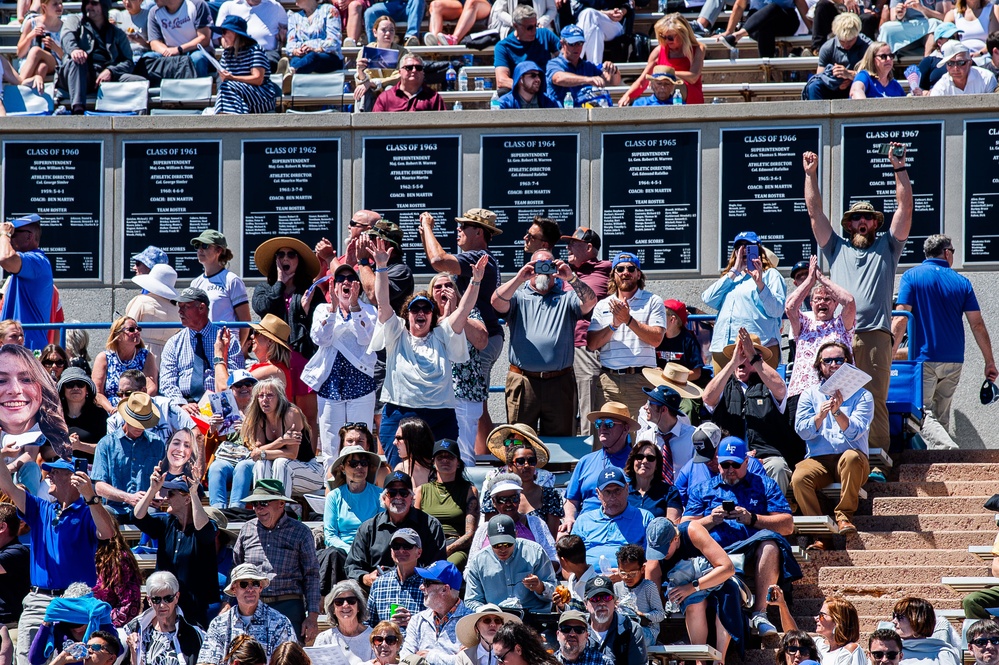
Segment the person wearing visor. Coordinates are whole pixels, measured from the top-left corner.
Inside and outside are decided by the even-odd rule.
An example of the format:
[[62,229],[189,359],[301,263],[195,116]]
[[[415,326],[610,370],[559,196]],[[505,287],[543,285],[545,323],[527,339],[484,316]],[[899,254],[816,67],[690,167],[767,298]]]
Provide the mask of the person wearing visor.
[[653,68],[653,72],[645,77],[650,81],[652,95],[640,97],[631,104],[632,107],[652,106],[675,105],[674,94],[678,89],[685,104],[687,97],[687,88],[684,81],[676,76],[674,68],[667,65],[658,65]]

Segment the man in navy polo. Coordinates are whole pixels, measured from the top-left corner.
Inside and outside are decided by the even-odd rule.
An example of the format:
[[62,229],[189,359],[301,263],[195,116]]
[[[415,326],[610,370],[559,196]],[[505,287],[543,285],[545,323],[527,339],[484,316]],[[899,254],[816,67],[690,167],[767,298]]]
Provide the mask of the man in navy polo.
[[[912,312],[913,320],[909,342],[909,359],[923,362],[923,394],[924,416],[921,434],[930,449],[954,449],[958,447],[948,433],[952,400],[961,376],[965,352],[965,339],[962,315],[967,318],[974,338],[985,360],[984,376],[990,381],[995,381],[998,375],[989,334],[970,280],[952,269],[955,253],[951,238],[940,233],[928,237],[924,243],[925,262],[906,271],[901,278],[896,309]],[[907,325],[906,317],[893,317],[892,327],[896,352]]]
[[558,37],[548,28],[538,28],[538,15],[531,4],[518,4],[512,14],[513,28],[510,34],[496,45],[494,51],[494,64],[497,89],[503,94],[513,88],[513,73],[517,64],[526,60],[532,61],[541,68],[545,68],[552,56],[558,49]]
[[629,505],[628,499],[627,478],[620,468],[609,466],[602,472],[597,487],[597,494],[600,501],[600,509],[583,512],[577,517],[571,533],[581,537],[586,545],[587,564],[596,566],[603,555],[608,561],[615,562],[617,550],[625,544],[637,544],[644,547],[646,540],[646,529],[653,515],[646,510]]
[[[50,323],[53,298],[53,275],[51,265],[45,253],[40,249],[41,219],[36,213],[0,224],[0,267],[10,275],[0,311],[0,320],[13,319],[23,323]],[[39,329],[26,329],[24,333],[26,347],[39,352],[48,344],[47,331]]]
[[571,94],[574,105],[579,105],[578,94],[586,86],[603,88],[608,85],[621,85],[621,76],[615,64],[610,61],[599,64],[590,62],[582,57],[585,36],[582,28],[577,25],[567,25],[560,31],[560,55],[548,61],[546,70],[547,94],[551,100],[561,105],[567,92]]
[[48,501],[29,494],[15,484],[5,465],[0,464],[0,492],[9,496],[17,508],[20,516],[31,528],[30,575],[32,585],[23,602],[23,608],[18,624],[17,664],[27,665],[30,645],[44,619],[47,607],[53,598],[60,596],[71,583],[81,582],[94,587],[97,576],[94,560],[99,541],[111,539],[115,532],[114,525],[92,486],[91,479],[83,472],[75,471],[72,463],[64,460],[42,463],[42,469],[47,472],[51,485],[50,494],[55,501]]

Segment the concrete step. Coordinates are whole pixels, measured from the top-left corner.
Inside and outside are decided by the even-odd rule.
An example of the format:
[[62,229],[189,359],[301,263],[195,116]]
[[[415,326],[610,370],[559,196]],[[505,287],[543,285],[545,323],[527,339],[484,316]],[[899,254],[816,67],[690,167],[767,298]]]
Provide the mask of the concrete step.
[[817,553],[809,550],[811,562],[820,567],[840,566],[893,567],[914,565],[919,566],[978,566],[985,570],[989,566],[976,554],[965,549],[927,549],[901,550],[886,549],[882,550],[840,550]]
[[964,462],[956,463],[904,464],[898,468],[898,482],[913,482],[926,481],[935,482],[965,480],[973,481],[993,479],[999,475],[999,462]]
[[980,563],[979,565],[960,566],[918,565],[897,566],[888,573],[883,566],[824,567],[820,570],[818,578],[821,586],[836,584],[862,584],[890,577],[891,583],[898,582],[908,584],[931,583],[940,583],[942,577],[975,577],[989,574]]
[[[877,598],[853,596],[848,599],[854,604],[859,614],[863,616],[889,617],[893,610],[895,603],[900,599],[896,597],[885,597]],[[811,617],[816,616],[824,601],[822,598],[806,598],[800,599],[796,598],[793,603],[792,610],[793,614]],[[949,598],[928,598],[935,609],[961,609],[961,603],[959,599]]]
[[823,598],[829,595],[836,594],[842,595],[848,598],[860,597],[881,598],[885,597],[898,599],[908,596],[913,596],[925,598],[945,598],[960,601],[964,594],[959,594],[941,583],[904,583],[896,578],[895,571],[891,571],[890,575],[881,575],[890,578],[878,583],[862,583],[858,584],[848,583],[822,584],[802,583],[795,583],[795,598]]
[[990,496],[996,488],[996,483],[991,480],[964,481],[960,480],[953,481],[869,483],[865,485],[869,496],[873,498],[884,497],[933,497]]
[[[927,513],[945,513],[953,515],[960,514],[976,514],[985,512],[983,505],[989,496],[965,496],[949,497],[879,497],[872,500],[872,515],[878,516],[893,515],[919,515]],[[989,512],[990,517],[994,514]]]
[[899,453],[891,453],[892,458],[897,466],[904,464],[956,463],[999,463],[999,449],[982,449],[970,450],[959,449],[955,450],[906,450]]
[[907,531],[862,531],[846,542],[847,550],[887,550],[902,551],[944,549],[965,549],[970,546],[991,545],[993,536],[979,528],[969,530],[941,530],[921,532]]
[[[980,540],[976,544],[982,544],[994,537],[996,526],[993,513],[969,514],[952,514],[935,512],[924,514],[889,515],[858,515],[854,517],[854,523],[861,532],[909,531],[914,532],[953,531],[978,531]],[[856,535],[847,540],[848,546],[851,541],[858,540]],[[926,510],[936,510],[931,506],[926,506]]]

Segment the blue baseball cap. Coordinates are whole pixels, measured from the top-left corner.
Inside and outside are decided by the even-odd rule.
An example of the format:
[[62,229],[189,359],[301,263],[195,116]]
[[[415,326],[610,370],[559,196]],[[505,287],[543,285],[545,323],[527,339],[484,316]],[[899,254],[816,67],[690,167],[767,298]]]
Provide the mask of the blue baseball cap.
[[612,484],[617,484],[623,487],[627,487],[627,479],[622,469],[614,466],[610,466],[603,471],[598,478],[597,489],[602,490],[606,487]]
[[619,252],[612,261],[612,269],[617,267],[620,263],[630,263],[634,264],[637,270],[641,271],[641,264],[637,255],[627,252]]
[[646,529],[647,544],[646,549],[646,553],[649,559],[654,561],[666,559],[669,548],[677,533],[676,526],[670,521],[664,517],[656,517],[650,521]]
[[187,483],[180,479],[167,480],[162,485],[162,489],[167,491],[172,490],[180,491],[186,493],[190,491],[190,487]]
[[50,472],[56,470],[64,470],[72,472],[75,472],[75,468],[72,462],[64,459],[58,459],[51,462],[44,462],[41,466],[42,469]]
[[679,412],[682,398],[678,392],[672,388],[666,385],[661,385],[653,389],[645,388],[641,389],[647,395],[650,402],[654,402],[669,409],[674,416]]
[[956,25],[954,22],[945,22],[937,25],[934,31],[934,40],[937,40],[945,38],[950,38],[963,33]]
[[791,268],[790,275],[792,279],[801,271],[808,271],[810,265],[808,260],[803,260],[793,264],[795,265]]
[[424,301],[430,304],[432,309],[436,309],[436,306],[431,299],[424,295],[420,295],[415,297],[408,303],[407,307],[407,311],[411,309],[417,302]]
[[13,228],[17,229],[31,224],[40,223],[41,219],[39,215],[33,213],[18,218],[11,221]]
[[568,44],[573,44],[585,42],[585,35],[583,29],[573,23],[562,28],[560,34],[560,38]]
[[756,233],[751,231],[740,232],[736,237],[733,244],[737,247],[740,243],[759,244],[759,239]]
[[718,446],[717,454],[719,463],[727,461],[734,462],[743,463],[747,456],[747,443],[738,437],[730,436],[722,439]]
[[150,245],[147,248],[131,257],[131,263],[139,262],[151,269],[158,264],[169,264],[169,259],[167,253],[158,247]]
[[542,68],[532,61],[527,60],[517,64],[514,70],[513,79],[513,87],[515,88],[523,76],[530,72],[536,71],[540,73],[543,72]]
[[437,561],[425,568],[417,567],[414,571],[425,580],[433,581],[447,584],[451,589],[456,591],[461,588],[463,579],[462,575],[454,564],[448,561]]

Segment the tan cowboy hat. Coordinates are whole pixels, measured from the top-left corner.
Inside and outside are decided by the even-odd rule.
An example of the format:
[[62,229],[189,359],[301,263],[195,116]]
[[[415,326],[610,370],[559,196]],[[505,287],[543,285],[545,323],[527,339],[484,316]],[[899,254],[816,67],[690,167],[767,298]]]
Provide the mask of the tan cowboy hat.
[[380,467],[381,459],[377,454],[370,452],[359,446],[354,445],[343,448],[334,462],[331,467],[332,482],[331,489],[345,484],[346,480],[344,475],[338,473],[347,461],[352,455],[363,455],[368,456],[369,460],[368,472],[366,477],[367,483],[374,483],[376,477]]
[[460,618],[456,626],[456,635],[459,641],[467,648],[473,649],[479,644],[479,638],[476,629],[477,622],[485,616],[497,616],[503,619],[504,623],[511,622],[519,624],[523,622],[520,618],[512,614],[503,611],[495,604],[489,603],[480,606],[476,611]]
[[533,428],[525,424],[514,423],[500,425],[494,428],[487,437],[487,447],[494,456],[505,464],[507,447],[504,442],[513,434],[523,438],[533,446],[538,458],[538,469],[543,468],[548,462],[550,458],[550,452],[538,436]]
[[841,221],[841,226],[845,229],[851,215],[855,213],[869,213],[873,215],[879,228],[883,225],[884,219],[883,213],[875,209],[873,205],[868,201],[857,201],[851,205],[851,207],[844,212]]
[[779,257],[771,250],[765,246],[761,245],[762,252],[764,252],[771,267],[774,268],[778,267],[779,263]]
[[677,76],[674,68],[667,65],[658,65],[653,68],[652,73],[645,75],[645,79],[649,81],[658,81],[667,80],[674,85],[674,89],[680,91],[682,99],[686,102],[688,91],[685,82]]
[[259,323],[250,323],[250,326],[258,333],[262,334],[290,351],[290,346],[288,342],[290,338],[291,330],[287,322],[273,314],[266,314]]
[[[766,361],[771,357],[771,352],[767,347],[763,346],[758,335],[752,333],[750,337],[754,347],[762,356],[763,360]],[[724,347],[722,352],[726,357],[731,359],[735,353],[736,343],[732,343]]]
[[239,581],[248,580],[256,580],[261,582],[261,591],[269,586],[270,582],[269,578],[258,569],[254,564],[244,563],[233,568],[231,572],[230,582],[224,590],[224,593],[230,597],[235,596],[235,589]]
[[611,401],[604,404],[600,410],[591,412],[587,415],[587,420],[592,423],[599,418],[608,418],[621,421],[625,423],[631,431],[640,429],[639,423],[633,419],[627,406],[623,403]]
[[503,233],[496,225],[497,215],[490,210],[479,208],[473,208],[466,211],[464,215],[456,218],[457,223],[469,223],[482,228],[489,232],[493,236],[497,236]]
[[702,397],[702,391],[700,387],[688,382],[688,378],[691,372],[685,366],[670,361],[664,368],[642,368],[643,376],[655,387],[665,385],[675,389],[682,397],[696,399]]
[[254,252],[254,261],[258,270],[263,276],[267,277],[273,265],[276,253],[280,248],[285,247],[292,249],[298,254],[300,263],[308,272],[310,281],[315,279],[320,270],[320,263],[313,250],[300,240],[290,237],[276,237],[267,240],[259,245]]
[[134,392],[126,399],[119,402],[117,409],[122,418],[131,426],[145,430],[155,427],[159,423],[160,414],[149,395],[142,392]]

